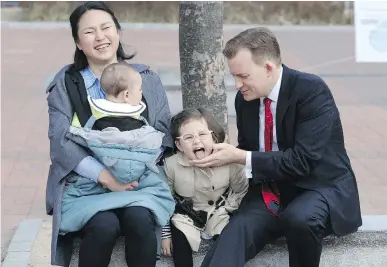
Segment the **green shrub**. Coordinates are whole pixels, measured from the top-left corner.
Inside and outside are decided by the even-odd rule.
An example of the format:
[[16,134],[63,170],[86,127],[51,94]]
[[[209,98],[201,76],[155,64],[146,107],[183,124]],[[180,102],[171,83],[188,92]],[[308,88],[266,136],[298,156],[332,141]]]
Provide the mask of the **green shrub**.
[[[224,4],[224,24],[270,24],[274,25],[293,24],[353,24],[353,6],[352,2],[325,1],[325,2],[316,1],[304,2],[287,2],[283,1],[261,2],[250,1],[240,2],[230,2],[226,1]],[[135,22],[174,23],[178,23],[179,7],[179,2],[163,2],[143,1],[123,2],[114,1],[106,3],[112,7],[121,22]],[[70,13],[80,2],[21,2],[22,14],[21,19],[29,21],[67,21]]]

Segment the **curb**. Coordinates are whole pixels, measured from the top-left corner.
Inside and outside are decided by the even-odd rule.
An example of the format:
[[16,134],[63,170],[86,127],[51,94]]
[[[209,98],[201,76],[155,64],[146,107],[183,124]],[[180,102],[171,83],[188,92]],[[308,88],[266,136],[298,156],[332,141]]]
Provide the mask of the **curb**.
[[[301,31],[307,31],[330,32],[334,31],[339,32],[352,32],[355,30],[354,25],[334,25],[336,26],[328,25],[286,25],[244,24],[224,24],[223,27],[224,30],[243,30],[254,27],[260,27],[262,26],[267,27],[274,31],[278,32]],[[66,28],[70,28],[69,22],[61,21],[43,21],[45,22],[37,21],[1,21],[1,28],[6,28],[45,29]],[[155,30],[179,30],[179,24],[169,23],[121,23],[122,29],[132,29],[136,30],[140,29]]]
[[[12,239],[3,262],[1,266],[6,267],[28,267],[31,252],[35,239],[43,221],[42,219],[27,219],[20,223]],[[380,238],[375,237],[379,233],[383,233],[387,232],[387,215],[362,215],[363,224],[358,230],[360,237],[354,245],[358,245],[359,246],[363,244],[370,245],[375,245],[375,240],[379,240]],[[372,234],[372,241],[367,240],[366,234]],[[386,241],[384,234],[380,242],[384,244]],[[332,238],[333,240],[337,238]],[[328,243],[332,243],[332,241]]]
[[387,215],[363,215],[362,218],[363,223],[361,227],[360,226],[359,231],[366,232],[378,232],[387,231]]
[[28,264],[32,247],[41,225],[42,219],[28,219],[22,221],[17,228],[16,232],[13,236],[1,266],[4,267],[28,267]]
[[[180,91],[181,87],[181,74],[179,68],[154,68],[153,71],[158,74],[166,90],[176,91]],[[346,79],[367,78],[383,78],[387,77],[387,73],[358,73],[353,72],[349,73],[313,73],[323,79]],[[226,91],[232,91],[236,90],[235,87],[235,82],[233,77],[229,74],[226,69],[226,73],[224,77],[224,81],[226,89]],[[303,71],[302,69],[299,71]]]

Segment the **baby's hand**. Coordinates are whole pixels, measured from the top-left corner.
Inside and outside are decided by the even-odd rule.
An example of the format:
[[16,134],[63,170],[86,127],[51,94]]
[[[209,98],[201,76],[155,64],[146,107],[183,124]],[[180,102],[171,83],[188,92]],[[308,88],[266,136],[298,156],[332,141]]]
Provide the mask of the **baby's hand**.
[[162,251],[163,255],[167,256],[171,256],[172,254],[172,242],[171,238],[164,238],[166,239],[162,239],[162,245],[161,243]]

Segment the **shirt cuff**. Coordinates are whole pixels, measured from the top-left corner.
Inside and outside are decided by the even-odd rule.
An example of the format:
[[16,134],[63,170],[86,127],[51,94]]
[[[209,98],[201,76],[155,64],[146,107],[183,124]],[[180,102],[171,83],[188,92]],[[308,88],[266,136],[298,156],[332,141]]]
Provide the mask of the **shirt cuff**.
[[166,226],[162,227],[162,239],[172,238],[171,237],[171,231],[170,226],[168,223]]
[[247,151],[246,155],[245,172],[246,178],[251,179],[252,177],[252,171],[251,156],[252,152],[251,151]]
[[98,178],[100,174],[105,167],[105,166],[101,164],[98,160],[91,156],[87,156],[78,164],[74,170],[74,171],[80,175],[90,179],[97,183],[98,183]]

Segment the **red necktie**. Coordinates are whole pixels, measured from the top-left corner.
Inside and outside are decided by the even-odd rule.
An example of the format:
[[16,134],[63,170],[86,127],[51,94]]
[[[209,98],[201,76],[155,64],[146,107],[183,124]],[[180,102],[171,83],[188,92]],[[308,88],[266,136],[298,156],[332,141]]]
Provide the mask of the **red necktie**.
[[[278,216],[280,204],[280,195],[277,186],[274,182],[266,183],[266,182],[262,184],[262,194],[264,202],[267,207],[274,215]],[[272,151],[273,139],[273,118],[272,113],[270,107],[272,101],[268,98],[264,98],[265,110],[265,121],[264,136],[265,152],[268,152]]]

